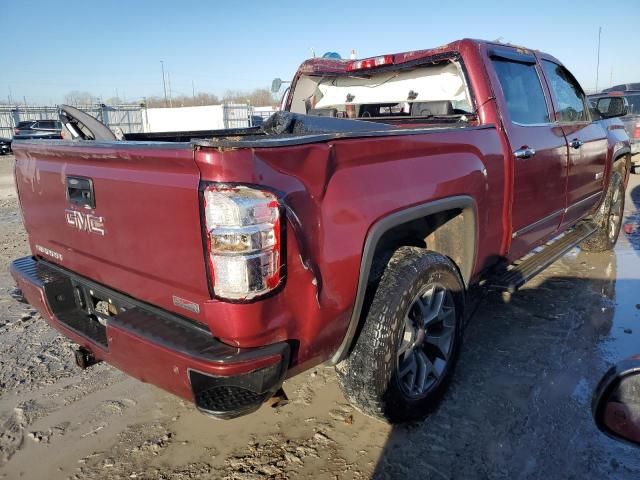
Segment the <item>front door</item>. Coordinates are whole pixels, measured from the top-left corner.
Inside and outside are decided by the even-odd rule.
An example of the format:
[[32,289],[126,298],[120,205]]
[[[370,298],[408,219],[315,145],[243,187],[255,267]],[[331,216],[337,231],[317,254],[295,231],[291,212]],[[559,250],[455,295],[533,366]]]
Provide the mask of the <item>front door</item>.
[[552,123],[549,109],[550,101],[545,93],[536,59],[533,54],[522,53],[506,46],[490,50],[490,56],[502,92],[495,91],[502,106],[503,120],[513,157],[513,196],[511,216],[512,220],[512,240],[509,258],[518,258],[549,237],[559,228],[566,204],[567,160],[567,144],[562,128]]
[[600,122],[592,122],[590,116],[585,96],[580,86],[568,70],[562,66],[545,59],[542,64],[552,98],[557,122],[561,126],[569,146],[569,168],[567,186],[567,210],[562,223],[563,228],[571,225],[584,216],[599,202],[604,186],[604,177],[607,155],[607,137],[605,129]]

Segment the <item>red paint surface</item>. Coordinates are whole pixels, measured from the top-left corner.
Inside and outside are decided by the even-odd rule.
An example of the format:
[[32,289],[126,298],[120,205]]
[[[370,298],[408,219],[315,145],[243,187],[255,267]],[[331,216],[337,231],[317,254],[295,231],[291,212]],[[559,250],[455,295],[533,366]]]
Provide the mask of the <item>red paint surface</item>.
[[[608,169],[615,139],[609,128],[607,153],[601,139],[588,149],[591,157],[571,168],[562,129],[556,127],[540,130],[507,128],[503,96],[491,70],[486,44],[465,39],[431,51],[411,52],[395,56],[408,61],[449,52],[462,56],[479,122],[485,129],[444,131],[415,135],[333,140],[323,143],[271,148],[219,149],[199,147],[196,151],[176,145],[135,145],[131,142],[92,146],[15,144],[17,182],[32,251],[37,244],[62,253],[64,267],[144,301],[207,324],[215,336],[232,345],[254,347],[287,340],[299,345],[293,352],[290,375],[328,359],[340,344],[352,313],[364,243],[371,226],[389,214],[411,206],[456,195],[472,196],[477,212],[477,245],[473,279],[499,257],[516,258],[558,232],[560,217],[512,243],[512,233],[567,205],[567,199],[580,199],[607,184]],[[283,200],[296,217],[286,219],[286,275],[284,287],[272,296],[245,305],[211,300],[208,290],[197,187],[199,181],[239,182],[261,185],[283,192]],[[130,373],[186,398],[185,376],[172,374],[174,365],[181,371],[187,363],[178,355],[111,329],[112,349],[103,358]],[[67,173],[94,178],[96,201],[95,215],[105,216],[106,233],[103,237],[73,230],[65,222],[64,177]],[[511,153],[522,145],[548,145],[550,158],[542,155],[530,166],[518,166]],[[301,72],[342,71],[344,62],[316,60],[304,63]],[[172,294],[201,305],[199,315],[179,309],[172,304]],[[80,344],[85,342],[50,318],[51,323]],[[593,205],[574,210],[577,219],[585,215]],[[589,175],[605,171],[602,181],[592,181]],[[37,292],[31,292],[29,300],[37,302]]]

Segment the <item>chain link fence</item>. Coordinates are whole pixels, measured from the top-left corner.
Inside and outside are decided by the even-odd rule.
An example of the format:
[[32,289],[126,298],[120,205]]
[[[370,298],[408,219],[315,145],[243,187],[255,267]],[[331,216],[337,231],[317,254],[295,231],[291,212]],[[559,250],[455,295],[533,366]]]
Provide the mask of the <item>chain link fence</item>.
[[[113,106],[100,104],[75,107],[94,117],[112,129],[120,128],[123,133],[144,133],[149,132],[149,123],[145,107],[137,105],[117,105]],[[37,120],[58,120],[57,106],[10,106],[0,105],[0,138],[13,138],[14,130],[20,121]],[[244,104],[223,104],[222,109],[222,118],[220,123],[223,128],[241,128],[248,127],[261,123],[263,113],[254,112],[254,107]]]
[[[144,132],[143,108],[135,105],[120,105],[110,106],[97,104],[93,105],[79,106],[77,108],[93,116],[111,128],[119,128],[125,133],[140,133]],[[37,120],[58,120],[57,106],[0,106],[0,138],[13,138],[14,130],[20,121]]]
[[250,105],[242,104],[223,104],[223,123],[225,129],[240,128],[249,127],[253,125],[251,119],[252,108]]

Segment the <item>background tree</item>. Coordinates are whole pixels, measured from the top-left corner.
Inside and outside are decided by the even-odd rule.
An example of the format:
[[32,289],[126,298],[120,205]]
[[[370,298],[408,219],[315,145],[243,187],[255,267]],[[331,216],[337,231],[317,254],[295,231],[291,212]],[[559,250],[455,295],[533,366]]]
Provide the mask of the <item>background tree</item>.
[[64,103],[75,106],[80,105],[90,105],[98,102],[98,98],[88,92],[84,91],[75,91],[75,90],[66,94],[64,98]]
[[163,96],[152,96],[146,97],[146,106],[150,108],[164,108],[169,103],[174,107],[182,107],[212,105],[218,105],[223,103],[244,104],[249,104],[253,106],[276,106],[277,100],[267,88],[259,88],[249,91],[227,90],[221,99],[215,94],[203,92],[199,92],[194,95],[173,95],[166,103]]

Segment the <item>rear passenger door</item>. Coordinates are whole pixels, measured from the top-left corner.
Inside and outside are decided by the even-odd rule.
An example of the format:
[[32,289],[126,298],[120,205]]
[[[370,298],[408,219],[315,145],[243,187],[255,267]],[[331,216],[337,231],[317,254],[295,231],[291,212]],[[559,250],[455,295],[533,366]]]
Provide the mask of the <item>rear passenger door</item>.
[[566,203],[567,159],[567,145],[562,128],[553,124],[550,112],[550,100],[542,82],[542,77],[536,57],[530,53],[508,47],[495,47],[489,51],[494,78],[492,84],[500,86],[500,91],[494,88],[513,157],[513,192],[511,218],[512,228],[512,241],[509,257],[518,258],[555,233],[559,227]]
[[567,189],[567,210],[562,223],[563,227],[571,225],[588,213],[599,202],[604,186],[604,177],[607,155],[607,134],[602,122],[592,122],[586,97],[580,86],[571,73],[565,67],[543,58],[542,65],[552,98],[556,121],[563,131],[569,147],[569,163]]

